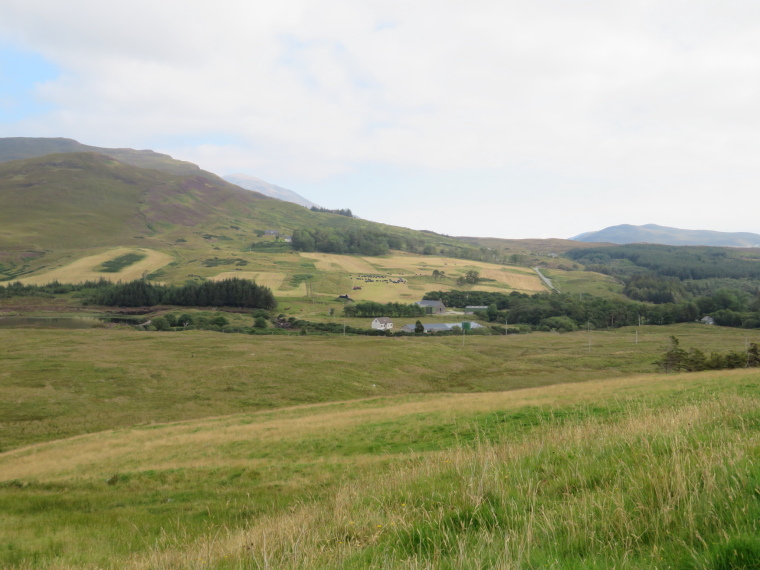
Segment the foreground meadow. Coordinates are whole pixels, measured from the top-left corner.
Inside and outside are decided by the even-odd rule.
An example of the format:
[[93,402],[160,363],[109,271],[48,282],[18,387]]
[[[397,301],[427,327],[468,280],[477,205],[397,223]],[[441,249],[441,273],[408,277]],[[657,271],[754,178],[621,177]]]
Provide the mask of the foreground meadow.
[[[37,568],[756,568],[760,561],[760,456],[760,372],[745,370],[674,375],[657,374],[652,363],[666,345],[668,334],[678,334],[684,345],[711,350],[735,349],[745,340],[737,330],[684,326],[640,330],[637,345],[630,329],[584,335],[537,334],[521,336],[426,339],[241,337],[210,333],[152,334],[123,330],[65,331],[15,331],[3,337],[2,406],[4,451],[0,459],[0,567]],[[34,417],[12,416],[15,408],[38,414]]]
[[644,327],[563,334],[551,333],[482,337],[391,338],[358,336],[255,336],[198,331],[172,332],[143,332],[129,328],[77,330],[33,329],[0,329],[2,364],[0,374],[0,452],[29,443],[134,425],[184,420],[304,404],[417,393],[500,391],[568,382],[576,382],[658,371],[655,361],[668,346],[670,335],[677,335],[686,349],[693,347],[707,352],[745,349],[746,342],[760,342],[740,329],[682,325],[670,327]]

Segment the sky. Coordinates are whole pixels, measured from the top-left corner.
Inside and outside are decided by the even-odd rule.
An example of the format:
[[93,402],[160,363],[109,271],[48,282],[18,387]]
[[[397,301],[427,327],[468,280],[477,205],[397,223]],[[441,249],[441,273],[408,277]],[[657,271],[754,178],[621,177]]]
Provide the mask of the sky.
[[327,208],[349,208],[361,218],[452,235],[510,238],[564,238],[618,224],[656,224],[691,229],[760,232],[760,3],[755,1],[649,0],[458,0],[214,0],[109,0],[3,0],[0,4],[0,136],[69,137],[88,145],[157,150],[219,174],[246,173],[292,190]]

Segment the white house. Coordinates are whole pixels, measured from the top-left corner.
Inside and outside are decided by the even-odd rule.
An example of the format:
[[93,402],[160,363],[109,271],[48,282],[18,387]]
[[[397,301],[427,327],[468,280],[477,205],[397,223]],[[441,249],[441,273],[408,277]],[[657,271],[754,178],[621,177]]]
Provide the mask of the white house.
[[374,319],[371,325],[371,329],[384,330],[389,330],[393,329],[393,324],[392,320],[388,317],[379,317]]

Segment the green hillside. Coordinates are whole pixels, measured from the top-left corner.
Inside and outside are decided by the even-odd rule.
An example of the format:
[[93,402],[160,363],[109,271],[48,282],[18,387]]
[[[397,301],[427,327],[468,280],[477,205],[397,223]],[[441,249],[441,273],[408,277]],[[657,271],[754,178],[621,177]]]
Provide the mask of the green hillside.
[[452,242],[445,237],[332,214],[316,213],[297,205],[269,198],[198,171],[194,174],[173,174],[151,168],[141,168],[120,162],[111,156],[90,152],[55,154],[0,164],[0,279],[11,279],[59,266],[61,262],[99,253],[106,248],[119,246],[148,247],[173,256],[180,265],[188,258],[220,256],[219,251],[239,253],[252,250],[256,241],[266,253],[290,251],[290,246],[277,238],[261,239],[268,229],[284,236],[303,229],[326,232],[368,232],[396,237],[422,251],[428,244],[435,250],[448,245],[459,250],[478,252],[474,247]]
[[158,245],[166,233],[181,227],[190,228],[237,215],[251,215],[257,203],[270,201],[255,193],[245,191],[225,182],[215,183],[198,175],[174,175],[124,164],[108,156],[92,153],[65,153],[0,164],[0,221],[3,249],[25,249],[48,250],[75,249],[109,245],[131,245],[148,238]]

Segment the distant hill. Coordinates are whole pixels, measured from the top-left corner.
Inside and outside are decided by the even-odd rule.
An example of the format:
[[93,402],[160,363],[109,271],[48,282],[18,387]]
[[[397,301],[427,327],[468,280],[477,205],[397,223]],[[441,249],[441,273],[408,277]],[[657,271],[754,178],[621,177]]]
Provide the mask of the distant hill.
[[48,138],[10,137],[0,139],[0,163],[39,157],[56,153],[71,153],[92,152],[112,157],[123,163],[143,168],[150,168],[175,174],[186,174],[195,175],[200,174],[206,177],[220,178],[213,174],[202,170],[195,164],[175,159],[168,155],[149,150],[137,150],[126,148],[108,148],[98,147],[82,144],[75,140],[66,138]]
[[625,244],[636,243],[647,243],[678,246],[687,245],[717,246],[724,247],[760,247],[760,235],[746,232],[722,232],[706,230],[689,230],[667,227],[651,224],[639,226],[624,224],[606,228],[599,231],[583,233],[569,239],[583,242]]
[[293,191],[270,183],[250,175],[239,173],[222,176],[225,180],[248,190],[252,190],[273,198],[294,203],[308,208],[320,206]]

